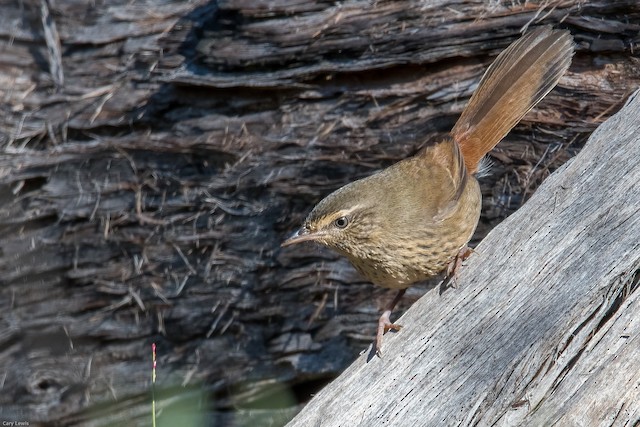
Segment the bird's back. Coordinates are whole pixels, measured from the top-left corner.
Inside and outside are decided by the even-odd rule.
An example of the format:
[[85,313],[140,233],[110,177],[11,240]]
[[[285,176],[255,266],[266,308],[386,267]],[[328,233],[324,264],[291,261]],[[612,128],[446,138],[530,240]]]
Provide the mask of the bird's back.
[[[360,241],[356,251],[343,252],[360,272],[375,284],[390,288],[402,288],[440,273],[457,253],[469,240],[475,229],[480,211],[480,191],[476,179],[467,174],[457,145],[450,139],[428,146],[416,155],[354,184],[353,194],[361,194],[363,200],[377,200],[370,208],[378,223],[368,231],[367,238]],[[376,190],[377,196],[360,193],[359,188]]]

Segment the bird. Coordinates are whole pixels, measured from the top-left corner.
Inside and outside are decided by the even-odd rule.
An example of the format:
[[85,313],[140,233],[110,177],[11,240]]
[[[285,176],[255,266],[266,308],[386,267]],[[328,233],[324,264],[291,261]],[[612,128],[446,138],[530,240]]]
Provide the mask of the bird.
[[448,135],[434,142],[424,141],[424,147],[413,156],[402,160],[374,174],[347,184],[328,195],[313,208],[297,231],[281,244],[287,246],[311,241],[326,246],[346,257],[360,274],[375,285],[398,291],[380,317],[372,349],[381,357],[383,335],[389,330],[399,330],[402,326],[390,321],[391,313],[410,285],[443,274],[455,277],[464,260],[473,253],[468,244],[474,233],[481,213],[481,192],[477,177],[485,157],[532,108],[552,90],[569,67],[574,53],[573,39],[569,31],[542,26],[526,33],[503,50],[486,71],[464,110]]

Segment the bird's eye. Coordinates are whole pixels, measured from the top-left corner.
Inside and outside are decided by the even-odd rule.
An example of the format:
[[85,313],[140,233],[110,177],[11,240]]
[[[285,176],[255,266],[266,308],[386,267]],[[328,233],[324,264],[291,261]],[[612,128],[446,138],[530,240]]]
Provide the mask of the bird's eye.
[[346,228],[349,222],[348,218],[344,216],[338,218],[334,221],[334,225],[339,228]]

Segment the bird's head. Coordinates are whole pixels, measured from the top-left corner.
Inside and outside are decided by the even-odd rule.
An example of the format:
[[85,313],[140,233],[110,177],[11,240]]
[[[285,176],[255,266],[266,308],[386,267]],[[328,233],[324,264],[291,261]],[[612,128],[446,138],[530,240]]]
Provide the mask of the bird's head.
[[360,181],[356,181],[332,193],[318,203],[305,220],[302,226],[289,238],[283,242],[282,247],[307,241],[312,241],[322,244],[347,255],[352,254],[365,246],[375,234],[375,207],[361,190]]

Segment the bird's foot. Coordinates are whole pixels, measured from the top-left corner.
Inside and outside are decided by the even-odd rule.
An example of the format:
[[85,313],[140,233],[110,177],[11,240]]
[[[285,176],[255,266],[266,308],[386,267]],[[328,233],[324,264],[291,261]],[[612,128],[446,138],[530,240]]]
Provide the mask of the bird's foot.
[[391,310],[385,310],[379,319],[376,338],[374,344],[375,352],[378,357],[382,357],[382,351],[381,353],[383,334],[390,330],[399,331],[402,327],[402,325],[392,323],[390,320]]
[[462,247],[449,263],[446,270],[446,276],[450,279],[448,286],[455,288],[457,287],[457,276],[462,266],[464,261],[475,251],[471,248],[465,245],[466,246]]

